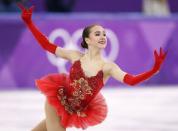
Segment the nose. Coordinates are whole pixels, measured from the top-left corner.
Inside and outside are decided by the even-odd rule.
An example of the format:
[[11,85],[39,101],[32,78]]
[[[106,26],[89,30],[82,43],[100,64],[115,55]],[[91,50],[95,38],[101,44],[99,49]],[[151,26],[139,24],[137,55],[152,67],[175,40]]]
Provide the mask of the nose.
[[102,40],[106,40],[106,36],[102,36],[101,39]]
[[105,38],[106,37],[103,33],[101,36],[100,34],[101,38]]

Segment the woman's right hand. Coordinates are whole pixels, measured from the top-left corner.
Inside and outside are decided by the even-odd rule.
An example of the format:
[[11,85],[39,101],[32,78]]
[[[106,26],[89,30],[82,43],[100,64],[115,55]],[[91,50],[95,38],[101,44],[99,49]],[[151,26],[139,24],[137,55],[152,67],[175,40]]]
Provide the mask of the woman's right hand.
[[22,3],[17,3],[17,6],[21,9],[22,13],[21,12],[21,17],[26,24],[27,24],[31,23],[31,19],[34,7],[35,6],[32,6],[28,9],[26,9]]
[[55,53],[57,46],[49,42],[49,41],[44,34],[40,32],[40,31],[35,25],[32,21],[31,18],[33,12],[34,6],[32,6],[28,9],[27,9],[22,5],[24,4],[18,3],[17,2],[17,6],[20,8],[22,12],[21,17],[26,24],[29,29],[32,33],[42,48],[54,54],[55,54]]

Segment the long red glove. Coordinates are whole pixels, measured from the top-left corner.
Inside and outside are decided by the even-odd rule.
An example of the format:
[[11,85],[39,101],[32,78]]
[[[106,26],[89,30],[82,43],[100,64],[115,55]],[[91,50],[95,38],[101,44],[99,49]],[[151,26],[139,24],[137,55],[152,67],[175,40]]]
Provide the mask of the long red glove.
[[17,3],[18,7],[20,8],[22,12],[21,17],[26,24],[27,26],[30,30],[38,42],[43,48],[44,49],[54,54],[55,54],[55,53],[57,46],[49,42],[49,41],[37,28],[33,23],[31,19],[32,14],[33,12],[34,6],[33,6],[28,9],[25,8],[21,3]]
[[143,81],[149,78],[156,73],[160,69],[161,65],[165,59],[167,53],[164,53],[161,47],[160,50],[160,54],[159,56],[156,50],[154,52],[155,63],[152,69],[148,71],[138,75],[134,76],[130,74],[126,74],[124,78],[124,82],[127,84],[132,85],[138,84],[138,83]]

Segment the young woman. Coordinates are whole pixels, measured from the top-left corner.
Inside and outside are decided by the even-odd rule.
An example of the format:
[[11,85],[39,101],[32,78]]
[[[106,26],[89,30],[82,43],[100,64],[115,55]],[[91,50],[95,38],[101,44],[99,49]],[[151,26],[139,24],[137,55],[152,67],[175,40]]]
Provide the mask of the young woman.
[[105,85],[110,76],[121,82],[125,83],[129,85],[134,85],[149,78],[156,73],[159,69],[165,58],[166,54],[160,48],[160,55],[154,50],[155,62],[152,68],[148,71],[138,75],[132,75],[125,72],[120,69],[117,64],[113,62],[104,60],[101,55],[101,51],[106,47],[107,43],[106,33],[104,28],[99,25],[92,25],[85,28],[82,35],[83,40],[82,44],[81,44],[83,48],[87,48],[88,52],[84,53],[77,51],[64,49],[49,42],[47,38],[38,30],[34,24],[31,19],[33,8],[27,9],[21,4],[18,5],[22,11],[21,17],[29,29],[33,34],[42,48],[54,54],[71,62],[72,64],[69,75],[63,73],[59,74],[51,74],[47,75],[36,81],[36,84],[40,91],[46,96],[46,100],[45,107],[46,118],[33,129],[33,131],[65,131],[67,127],[73,127],[85,129],[89,126],[93,126],[98,124],[102,122],[105,118],[107,114],[107,106],[103,97],[100,93],[101,88]]

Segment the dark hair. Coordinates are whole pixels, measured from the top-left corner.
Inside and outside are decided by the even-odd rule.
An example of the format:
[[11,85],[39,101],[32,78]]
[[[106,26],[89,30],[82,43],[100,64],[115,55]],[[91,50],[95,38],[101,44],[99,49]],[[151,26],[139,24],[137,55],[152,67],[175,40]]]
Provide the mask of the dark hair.
[[94,28],[92,27],[99,25],[97,24],[92,24],[94,25],[90,25],[84,28],[82,35],[82,39],[81,46],[84,48],[88,49],[88,45],[85,40],[85,38],[88,38],[90,33],[91,28]]

